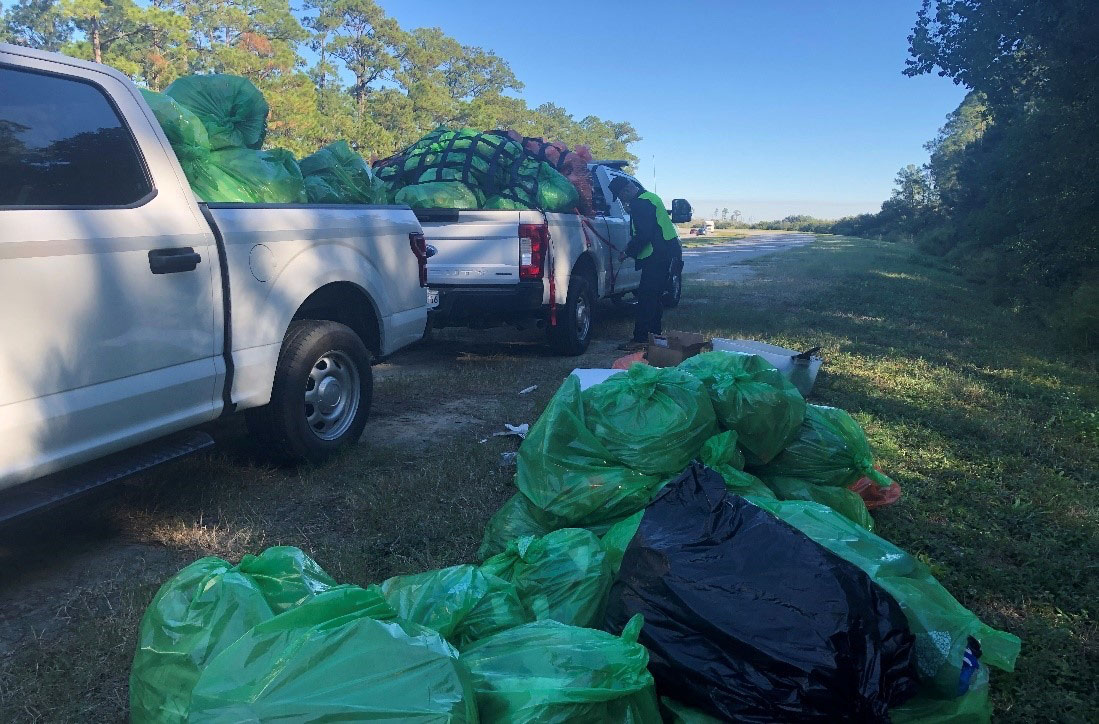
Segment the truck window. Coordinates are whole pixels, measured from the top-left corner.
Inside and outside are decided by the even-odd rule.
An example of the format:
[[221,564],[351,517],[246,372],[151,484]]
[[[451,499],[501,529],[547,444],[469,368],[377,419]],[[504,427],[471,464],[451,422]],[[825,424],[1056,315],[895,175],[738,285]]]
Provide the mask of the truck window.
[[151,193],[152,186],[142,158],[131,134],[104,93],[92,84],[47,74],[0,66],[0,205],[21,207],[126,206],[139,202]]
[[609,206],[605,193],[599,179],[596,168],[592,168],[590,171],[592,177],[593,193],[593,205],[594,211],[598,214],[605,215],[610,213]]

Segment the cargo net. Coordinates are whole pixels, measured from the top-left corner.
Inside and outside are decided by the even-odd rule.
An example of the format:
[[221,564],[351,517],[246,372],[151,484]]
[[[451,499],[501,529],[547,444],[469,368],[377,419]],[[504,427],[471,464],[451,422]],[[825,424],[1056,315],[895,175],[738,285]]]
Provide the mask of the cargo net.
[[378,162],[375,166],[376,174],[388,183],[404,185],[445,181],[457,181],[490,195],[510,185],[524,157],[523,148],[509,139],[492,133],[479,133],[464,129],[452,132],[440,127],[399,154]]
[[550,142],[540,137],[521,137],[514,131],[497,132],[506,133],[512,138],[521,141],[528,155],[538,161],[546,162],[567,179],[576,187],[579,197],[578,209],[587,216],[594,212],[592,177],[588,165],[593,159],[588,147],[582,145],[570,150],[565,144],[558,142]]
[[[440,127],[400,153],[375,163],[375,174],[390,187],[394,202],[407,203],[415,208],[539,209],[554,212],[591,209],[591,182],[583,156],[554,145],[552,151],[542,151],[542,139],[527,139],[515,132],[503,130],[480,132],[469,129],[451,130]],[[586,183],[586,202],[576,183],[556,168],[560,164]]]

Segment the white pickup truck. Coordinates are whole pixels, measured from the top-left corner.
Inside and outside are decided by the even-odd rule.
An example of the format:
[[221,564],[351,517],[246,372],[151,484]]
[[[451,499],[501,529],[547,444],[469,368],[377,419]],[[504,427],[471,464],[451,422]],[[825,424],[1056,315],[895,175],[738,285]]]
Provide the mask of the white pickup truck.
[[267,446],[289,460],[317,460],[362,436],[372,396],[371,362],[421,338],[427,321],[426,247],[419,222],[408,207],[215,204],[198,203],[163,132],[136,87],[112,68],[0,43],[0,353],[0,519],[30,511],[212,443],[209,435],[190,428],[234,411],[249,410],[249,427],[269,440]]
[[[421,209],[416,212],[428,241],[436,251],[427,270],[429,287],[438,293],[438,305],[429,313],[432,327],[486,327],[508,322],[520,326],[530,322],[546,328],[551,346],[560,354],[576,355],[586,351],[590,338],[595,303],[603,298],[617,301],[636,290],[641,279],[632,259],[619,260],[629,241],[630,221],[627,209],[609,193],[609,182],[616,176],[624,176],[642,186],[624,171],[625,161],[599,161],[589,164],[593,181],[595,214],[590,216],[532,211]],[[682,258],[678,244],[672,263],[670,287],[664,298],[667,307],[678,303],[682,289]],[[671,216],[675,223],[691,221],[690,203],[678,198],[672,204]]]

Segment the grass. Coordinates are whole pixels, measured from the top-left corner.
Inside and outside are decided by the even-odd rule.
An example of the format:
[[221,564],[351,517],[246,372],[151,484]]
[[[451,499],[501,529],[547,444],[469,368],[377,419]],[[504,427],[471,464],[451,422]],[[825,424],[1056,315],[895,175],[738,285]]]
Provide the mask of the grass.
[[[813,401],[845,407],[863,424],[885,470],[904,487],[903,501],[877,514],[878,532],[927,561],[947,588],[989,623],[1023,637],[1023,651],[1015,674],[993,674],[993,701],[1000,721],[1089,721],[1099,709],[1096,603],[1099,599],[1099,507],[1095,488],[1099,461],[1099,393],[1095,361],[1058,350],[1037,323],[992,305],[953,272],[927,265],[907,247],[831,236],[807,247],[750,262],[758,273],[744,283],[687,283],[683,304],[666,316],[666,327],[724,336],[757,338],[795,348],[823,345],[826,362]],[[221,451],[149,473],[110,499],[80,503],[3,535],[0,546],[0,721],[118,721],[126,719],[128,671],[140,614],[162,580],[201,554],[234,558],[267,545],[290,544],[304,548],[339,580],[361,584],[472,559],[486,520],[511,492],[511,471],[498,465],[499,452],[515,448],[509,439],[480,440],[505,422],[533,421],[565,374],[574,366],[607,366],[616,353],[603,341],[581,360],[549,357],[541,347],[507,333],[483,334],[451,334],[396,358],[377,386],[376,417],[391,431],[458,410],[472,415],[465,427],[435,431],[426,441],[407,435],[375,438],[325,466],[284,471],[263,465],[236,422],[217,428]],[[595,329],[601,340],[624,339],[630,322],[625,313],[608,310]],[[516,392],[533,383],[539,389],[522,397]]]

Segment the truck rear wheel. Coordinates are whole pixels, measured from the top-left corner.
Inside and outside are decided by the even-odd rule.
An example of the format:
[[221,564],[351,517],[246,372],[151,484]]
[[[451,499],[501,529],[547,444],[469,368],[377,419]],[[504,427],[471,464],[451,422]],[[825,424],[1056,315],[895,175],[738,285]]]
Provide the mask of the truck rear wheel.
[[575,356],[585,352],[590,342],[593,323],[594,303],[593,285],[584,275],[576,274],[571,277],[565,306],[557,309],[557,325],[547,327],[549,343],[555,353],[567,356]]
[[371,402],[373,388],[370,353],[360,338],[347,326],[331,321],[299,320],[291,323],[284,340],[274,378],[271,401],[268,405],[249,411],[247,417],[250,430],[267,445],[277,459],[284,462],[323,461],[342,448],[357,441],[365,428]]

